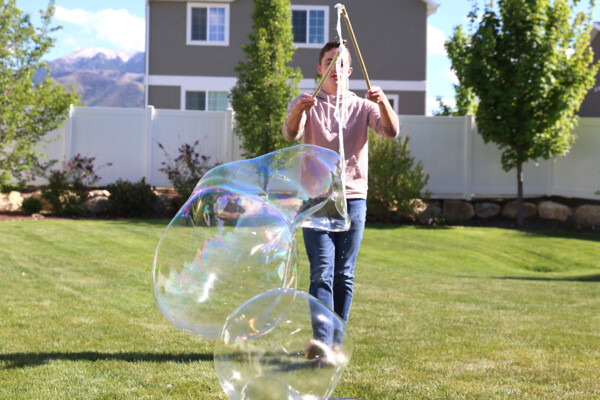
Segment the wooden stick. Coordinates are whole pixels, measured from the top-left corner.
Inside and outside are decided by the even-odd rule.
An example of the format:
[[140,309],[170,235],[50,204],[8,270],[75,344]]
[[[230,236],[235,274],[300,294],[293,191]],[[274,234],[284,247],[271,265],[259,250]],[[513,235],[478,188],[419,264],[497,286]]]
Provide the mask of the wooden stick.
[[367,86],[368,90],[370,90],[371,86],[367,71],[357,42],[345,7],[343,7],[342,12],[352,41],[358,57],[359,61]]
[[330,75],[331,71],[335,65],[337,59],[340,53],[339,50],[335,55],[328,67],[325,74],[322,77],[317,87],[313,93],[311,98],[315,98],[318,93],[319,92],[328,76]]

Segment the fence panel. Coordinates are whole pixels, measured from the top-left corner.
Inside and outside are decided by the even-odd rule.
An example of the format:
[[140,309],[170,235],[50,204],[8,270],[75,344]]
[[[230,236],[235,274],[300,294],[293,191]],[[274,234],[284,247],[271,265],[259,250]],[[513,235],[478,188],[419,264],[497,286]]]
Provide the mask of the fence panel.
[[425,173],[429,174],[428,190],[432,192],[432,197],[462,198],[463,189],[467,183],[465,171],[465,118],[439,117],[400,116],[401,136],[408,134],[411,153],[416,159],[422,161]]
[[[165,152],[157,146],[160,142],[172,158],[178,156],[177,149],[181,144],[199,141],[201,154],[210,157],[209,164],[230,162],[241,158],[238,138],[233,133],[233,115],[231,111],[217,112],[141,109],[101,108],[76,107],[72,109],[65,126],[50,133],[48,138],[60,138],[38,149],[51,159],[68,160],[78,153],[96,158],[96,166],[111,162],[112,166],[99,171],[101,185],[112,183],[120,178],[134,182],[146,177],[146,182],[159,187],[169,187],[171,182],[159,170],[166,159]],[[479,134],[473,117],[444,117],[400,116],[401,135],[408,134],[411,154],[423,163],[425,172],[430,175],[428,186],[433,198],[471,198],[514,197],[517,190],[516,171],[503,172],[500,161],[501,153],[493,143],[485,144]],[[595,193],[600,187],[600,118],[582,118],[575,132],[578,136],[569,154],[554,161],[531,162],[524,165],[524,195],[529,196],[558,195],[594,199],[600,199]]]
[[568,196],[591,199],[600,199],[600,197],[594,193],[600,189],[600,118],[581,118],[579,125],[574,131],[578,136],[568,155],[557,159],[552,165],[553,173],[551,184],[553,194],[563,196]]

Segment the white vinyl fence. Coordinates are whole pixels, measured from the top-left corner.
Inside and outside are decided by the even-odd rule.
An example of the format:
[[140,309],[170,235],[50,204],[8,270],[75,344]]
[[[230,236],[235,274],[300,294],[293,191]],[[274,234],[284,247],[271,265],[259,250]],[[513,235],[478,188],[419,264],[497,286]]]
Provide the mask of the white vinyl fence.
[[[175,157],[180,144],[199,141],[201,153],[209,157],[211,163],[223,163],[241,159],[238,139],[232,132],[233,116],[231,111],[193,111],[142,109],[87,107],[74,107],[65,126],[48,135],[56,140],[39,151],[58,161],[68,160],[77,154],[96,158],[95,165],[99,166],[111,162],[112,166],[99,169],[100,185],[112,183],[119,179],[136,182],[145,176],[146,182],[158,187],[170,187],[170,182],[159,170],[165,160],[165,153],[157,146],[160,142],[171,156]],[[411,154],[423,163],[425,171],[430,176],[428,188],[433,198],[465,198],[515,197],[516,193],[516,172],[505,173],[501,168],[500,152],[494,144],[485,144],[478,133],[473,117],[442,117],[400,116],[402,134],[408,132]],[[600,199],[594,192],[600,190],[600,118],[582,118],[576,131],[578,137],[569,154],[554,161],[541,160],[539,164],[529,163],[524,168],[524,192],[526,196],[560,195],[591,199]]]

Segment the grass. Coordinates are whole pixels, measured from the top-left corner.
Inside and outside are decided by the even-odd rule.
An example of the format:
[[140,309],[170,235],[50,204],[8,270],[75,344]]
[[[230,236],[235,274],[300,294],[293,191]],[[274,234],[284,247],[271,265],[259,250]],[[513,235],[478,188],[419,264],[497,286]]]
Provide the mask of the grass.
[[[600,235],[518,231],[487,228],[464,228],[370,225],[366,231],[357,268],[356,294],[349,325],[355,344],[354,356],[333,395],[366,399],[600,399]],[[213,367],[213,342],[183,333],[164,320],[153,303],[151,283],[152,254],[168,221],[47,221],[0,222],[0,398],[23,399],[53,398],[102,399],[175,398],[225,399]],[[308,266],[300,239],[302,289],[307,287]]]

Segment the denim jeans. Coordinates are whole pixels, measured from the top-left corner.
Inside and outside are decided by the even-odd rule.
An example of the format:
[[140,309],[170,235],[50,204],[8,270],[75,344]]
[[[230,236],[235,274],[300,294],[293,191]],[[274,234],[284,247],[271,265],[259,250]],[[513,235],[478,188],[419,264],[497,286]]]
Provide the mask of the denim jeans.
[[[347,206],[348,212],[351,222],[350,230],[343,232],[332,232],[308,228],[303,229],[304,241],[310,264],[310,284],[309,293],[338,314],[344,322],[348,322],[349,315],[353,294],[355,265],[364,230],[366,215],[366,199],[347,199]],[[315,338],[327,344],[341,344],[340,330],[332,326],[321,318],[317,318],[313,315],[312,321]]]

